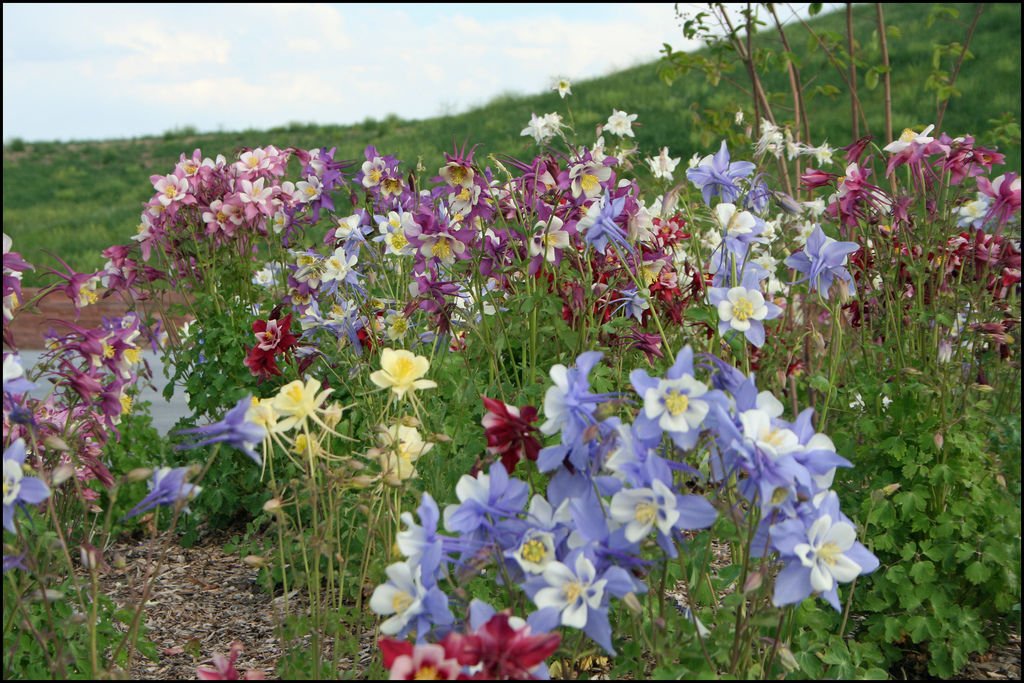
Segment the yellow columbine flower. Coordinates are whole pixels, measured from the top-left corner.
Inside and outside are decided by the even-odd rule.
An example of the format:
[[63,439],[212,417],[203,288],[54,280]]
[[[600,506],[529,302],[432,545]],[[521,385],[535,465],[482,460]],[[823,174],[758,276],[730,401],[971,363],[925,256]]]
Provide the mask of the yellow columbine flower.
[[373,372],[370,376],[371,381],[377,386],[383,389],[391,389],[399,398],[403,398],[407,392],[411,392],[417,389],[435,388],[437,384],[432,380],[421,379],[429,369],[429,359],[416,355],[406,350],[383,349],[381,356],[381,370]]
[[320,380],[310,379],[304,384],[301,380],[296,380],[284,386],[274,398],[271,405],[277,412],[285,417],[277,424],[276,431],[285,432],[297,426],[302,426],[308,417],[323,426],[322,420],[317,416],[316,412],[329,394],[333,392],[333,388],[317,393],[321,385]]

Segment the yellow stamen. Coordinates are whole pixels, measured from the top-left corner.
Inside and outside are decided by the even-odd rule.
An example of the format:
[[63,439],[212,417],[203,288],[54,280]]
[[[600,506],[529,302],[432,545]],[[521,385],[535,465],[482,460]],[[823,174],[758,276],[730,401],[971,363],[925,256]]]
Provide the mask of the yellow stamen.
[[733,317],[738,320],[744,321],[750,318],[754,313],[753,305],[750,301],[742,297],[740,300],[733,304]]
[[655,520],[657,513],[657,507],[653,502],[647,501],[636,504],[634,513],[635,519],[642,524],[651,524]]
[[669,413],[674,417],[686,412],[688,409],[688,404],[689,400],[687,395],[671,389],[665,397],[665,405]]
[[546,554],[546,549],[544,545],[540,540],[532,539],[523,546],[521,553],[524,560],[535,564],[543,560]]

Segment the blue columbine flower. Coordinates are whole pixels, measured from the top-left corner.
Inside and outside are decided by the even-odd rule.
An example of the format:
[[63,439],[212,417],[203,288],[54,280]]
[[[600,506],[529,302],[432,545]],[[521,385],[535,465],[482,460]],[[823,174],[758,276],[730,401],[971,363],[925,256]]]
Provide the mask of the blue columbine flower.
[[26,456],[26,448],[24,440],[19,438],[12,443],[3,453],[3,527],[12,533],[16,532],[13,520],[15,505],[34,505],[42,502],[51,495],[48,487],[38,478],[24,476],[24,464]]
[[261,443],[267,435],[265,427],[247,418],[248,412],[253,403],[252,396],[247,396],[239,401],[236,406],[229,410],[221,421],[206,426],[189,429],[179,430],[176,434],[185,435],[196,435],[196,440],[189,443],[176,446],[176,450],[192,449],[215,443],[225,443],[242,451],[255,461],[257,465],[262,465],[262,458],[254,449],[255,445]]
[[736,181],[749,175],[755,171],[754,163],[744,161],[730,162],[730,156],[724,140],[718,153],[704,157],[696,166],[688,170],[686,174],[688,179],[701,190],[705,203],[710,206],[712,197],[719,196],[723,202],[734,202],[740,195],[741,190]]
[[[201,487],[186,482],[186,478],[191,468],[185,466],[177,468],[161,467],[154,471],[150,486],[150,493],[131,510],[124,518],[128,519],[160,505],[173,506],[180,502],[187,502],[199,494]],[[187,513],[187,506],[182,510]]]
[[855,289],[852,277],[845,267],[847,256],[858,250],[860,245],[850,242],[839,242],[826,236],[819,224],[808,238],[804,250],[791,255],[785,260],[785,264],[805,276],[794,283],[809,281],[812,291],[818,291],[824,298],[829,299],[829,290],[835,277],[847,282],[851,295]]
[[852,523],[840,512],[838,497],[833,491],[803,505],[811,514],[792,518],[771,527],[770,533],[772,545],[778,552],[785,565],[776,580],[773,602],[777,607],[801,602],[813,593],[822,596],[836,611],[842,611],[838,595],[838,583],[848,583],[858,576],[872,572],[879,567],[879,561],[866,547],[856,540],[856,531]]
[[584,240],[600,253],[604,254],[609,241],[626,251],[631,251],[626,234],[615,221],[622,214],[626,201],[626,195],[613,199],[606,190],[604,197],[588,207],[586,215],[577,224],[577,230],[583,234]]

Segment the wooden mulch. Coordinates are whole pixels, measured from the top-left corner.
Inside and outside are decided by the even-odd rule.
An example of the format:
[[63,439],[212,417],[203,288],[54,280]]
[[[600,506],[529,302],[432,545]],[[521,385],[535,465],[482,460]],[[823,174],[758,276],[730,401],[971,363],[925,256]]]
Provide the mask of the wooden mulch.
[[[283,654],[274,626],[284,616],[283,599],[270,596],[257,582],[258,570],[243,563],[237,555],[224,553],[225,536],[210,535],[193,548],[182,548],[166,536],[116,542],[104,555],[112,567],[101,578],[101,587],[119,606],[130,607],[137,603],[148,572],[155,571],[166,543],[171,540],[144,611],[148,636],[155,644],[159,656],[155,662],[137,653],[126,675],[133,679],[158,680],[196,679],[196,666],[210,665],[213,653],[227,654],[233,641],[240,641],[245,649],[236,664],[237,671],[256,670],[273,679],[278,658]],[[1008,643],[974,657],[956,679],[979,680],[1020,680],[1021,641],[1018,633],[1010,633]],[[911,654],[904,665],[892,668],[893,677],[917,680],[928,678],[924,661],[916,661]],[[354,665],[362,672],[376,653],[372,632],[362,636],[356,662],[343,661],[344,669]],[[290,596],[292,612],[306,608],[300,596]]]

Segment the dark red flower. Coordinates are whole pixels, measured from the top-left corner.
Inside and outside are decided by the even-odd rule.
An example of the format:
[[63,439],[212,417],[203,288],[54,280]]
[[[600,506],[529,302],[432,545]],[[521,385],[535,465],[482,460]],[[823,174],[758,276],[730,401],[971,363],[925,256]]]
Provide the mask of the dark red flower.
[[252,329],[256,333],[257,347],[264,351],[271,351],[275,353],[284,353],[296,345],[296,337],[290,333],[290,326],[292,318],[290,313],[282,319],[258,320],[253,323]]
[[267,379],[272,376],[278,376],[282,374],[276,363],[274,351],[264,351],[259,346],[255,346],[249,351],[244,362],[252,374],[262,380]]
[[499,455],[507,472],[512,473],[520,459],[525,458],[536,462],[542,445],[535,435],[539,430],[530,424],[538,420],[537,409],[532,406],[516,407],[507,405],[500,401],[486,397],[481,397],[488,412],[482,419],[488,446],[488,453]]
[[505,613],[497,613],[472,636],[466,637],[463,646],[465,652],[478,661],[482,668],[472,678],[479,680],[534,680],[533,671],[560,646],[561,636],[556,633],[532,635],[528,626],[515,630],[510,624],[510,616]]

